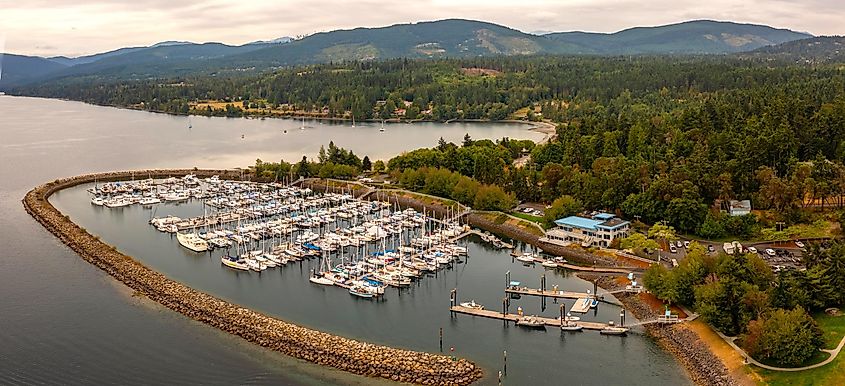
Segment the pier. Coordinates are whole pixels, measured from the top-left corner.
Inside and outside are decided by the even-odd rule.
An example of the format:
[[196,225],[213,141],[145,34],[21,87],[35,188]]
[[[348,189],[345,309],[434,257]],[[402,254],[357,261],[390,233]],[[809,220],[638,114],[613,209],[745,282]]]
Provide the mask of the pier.
[[[481,310],[465,307],[459,305],[450,307],[450,311],[463,314],[483,317],[514,322],[514,323],[522,317],[520,315],[512,313],[503,313],[499,311],[487,310]],[[601,330],[609,326],[607,323],[581,321],[573,322],[573,323],[586,329],[591,330]],[[543,322],[547,326],[560,328],[561,322],[559,318],[551,318],[539,316],[532,316]]]

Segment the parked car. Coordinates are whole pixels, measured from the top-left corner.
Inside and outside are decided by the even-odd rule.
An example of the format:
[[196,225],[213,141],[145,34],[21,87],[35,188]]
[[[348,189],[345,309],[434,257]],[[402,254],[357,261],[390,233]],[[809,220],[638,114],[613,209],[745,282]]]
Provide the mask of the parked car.
[[670,247],[669,248],[671,253],[677,253],[677,247],[676,249],[675,245],[670,245]]
[[682,248],[683,246],[683,245],[682,241],[678,240],[676,244],[677,248]]
[[753,253],[757,254],[756,253],[758,252],[756,248],[752,246],[751,246],[747,248],[748,252]]
[[688,249],[690,246],[690,242],[685,240],[683,244],[685,249]]
[[771,248],[767,248],[765,251],[767,255],[772,256],[776,256],[776,252],[772,249]]
[[679,264],[678,263],[676,259],[672,258],[671,261],[673,267],[678,267]]
[[711,244],[710,243],[707,247],[708,251],[712,253],[713,252],[715,252],[715,247]]
[[799,241],[795,241],[795,245],[799,248],[804,248],[805,246],[805,244],[803,242]]

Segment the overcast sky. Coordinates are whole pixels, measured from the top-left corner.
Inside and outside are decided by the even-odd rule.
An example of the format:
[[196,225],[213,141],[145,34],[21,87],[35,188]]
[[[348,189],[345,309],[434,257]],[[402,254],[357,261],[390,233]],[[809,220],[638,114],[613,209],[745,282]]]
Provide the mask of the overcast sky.
[[74,56],[106,51],[121,47],[148,45],[167,40],[203,42],[212,41],[234,44],[362,26],[370,27],[447,18],[464,18],[494,22],[527,32],[542,31],[582,31],[612,32],[635,26],[651,26],[696,19],[711,19],[763,24],[821,35],[845,35],[845,0],[511,0],[356,0],[352,1],[336,0],[209,0],[205,1],[185,0],[0,0],[0,48],[12,53],[47,56],[63,55]]

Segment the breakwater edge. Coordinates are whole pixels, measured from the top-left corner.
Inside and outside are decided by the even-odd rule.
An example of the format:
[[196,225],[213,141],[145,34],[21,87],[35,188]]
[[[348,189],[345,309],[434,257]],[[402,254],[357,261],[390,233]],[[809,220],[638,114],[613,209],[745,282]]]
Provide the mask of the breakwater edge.
[[103,270],[138,293],[195,320],[205,323],[259,345],[299,359],[361,375],[389,379],[394,381],[427,385],[468,385],[480,379],[483,375],[479,366],[465,359],[456,359],[443,355],[399,349],[358,341],[310,329],[267,316],[185,286],[151,269],[107,244],[74,223],[54,207],[47,199],[55,192],[81,184],[97,181],[115,181],[134,177],[149,177],[156,178],[194,174],[200,177],[218,175],[222,178],[241,179],[246,175],[241,170],[210,170],[180,169],[176,170],[144,170],[89,174],[55,180],[36,187],[27,193],[23,199],[23,204],[27,212],[48,230],[87,261]]

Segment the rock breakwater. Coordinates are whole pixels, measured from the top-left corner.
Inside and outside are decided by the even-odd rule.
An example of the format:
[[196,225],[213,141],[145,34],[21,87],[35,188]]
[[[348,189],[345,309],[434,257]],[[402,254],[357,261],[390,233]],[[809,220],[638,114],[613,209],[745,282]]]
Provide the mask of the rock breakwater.
[[[655,339],[658,344],[673,355],[683,366],[694,383],[703,386],[736,386],[741,384],[731,376],[729,370],[699,337],[696,333],[683,324],[666,325],[652,324],[647,324],[643,326],[648,334]],[[640,299],[638,294],[620,293],[615,295],[629,312],[640,320],[647,320],[657,318],[659,313]],[[623,285],[620,284],[611,277],[588,274],[577,274],[580,278],[591,281],[596,280],[599,287],[607,291],[622,289]]]
[[92,174],[60,179],[38,186],[26,194],[22,202],[29,214],[85,260],[98,267],[137,292],[177,312],[267,348],[307,361],[370,377],[378,377],[400,382],[428,385],[469,385],[482,377],[482,371],[478,366],[466,359],[455,359],[442,355],[398,349],[354,340],[298,326],[227,302],[174,281],[127,256],[77,225],[55,208],[48,200],[49,196],[57,191],[85,183],[97,181],[113,181],[131,178],[180,176],[191,173],[201,177],[218,175],[222,178],[240,179],[245,175],[239,170],[195,170],[148,170]]

